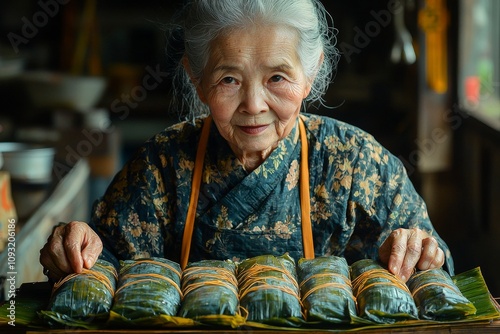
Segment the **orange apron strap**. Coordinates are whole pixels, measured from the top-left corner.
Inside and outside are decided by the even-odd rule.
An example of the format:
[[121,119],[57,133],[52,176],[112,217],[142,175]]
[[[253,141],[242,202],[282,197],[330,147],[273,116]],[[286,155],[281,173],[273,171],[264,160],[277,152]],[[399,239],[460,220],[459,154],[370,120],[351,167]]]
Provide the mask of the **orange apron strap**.
[[192,236],[193,232],[200,187],[204,162],[204,158],[209,135],[212,118],[209,115],[205,120],[202,130],[200,140],[198,146],[194,168],[190,199],[183,235],[183,238],[181,248],[181,262],[180,264],[183,271],[188,263],[191,245]]
[[301,214],[302,233],[304,253],[304,258],[308,259],[312,259],[315,257],[310,212],[310,189],[308,159],[309,156],[308,151],[308,144],[304,122],[300,116],[299,118],[299,125],[301,144],[300,178],[300,192]]
[[[211,124],[211,115],[204,122],[196,156],[190,199],[181,248],[181,269],[184,270],[188,263],[195,218],[203,167],[204,158]],[[301,118],[299,118],[299,125],[301,144],[301,156],[300,187],[301,215],[304,252],[304,258],[309,259],[314,258],[314,251],[311,222],[310,217],[310,202],[309,179],[308,156],[308,147],[305,127]]]

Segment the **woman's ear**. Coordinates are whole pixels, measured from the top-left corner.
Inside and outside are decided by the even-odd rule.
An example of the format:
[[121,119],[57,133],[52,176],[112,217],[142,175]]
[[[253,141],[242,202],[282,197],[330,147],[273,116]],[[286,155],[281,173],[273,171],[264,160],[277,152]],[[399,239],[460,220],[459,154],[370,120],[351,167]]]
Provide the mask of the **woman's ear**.
[[200,80],[194,77],[189,61],[185,55],[182,59],[182,64],[192,83],[196,89],[199,98],[202,102],[206,104],[206,99],[203,93],[203,91],[201,87]]

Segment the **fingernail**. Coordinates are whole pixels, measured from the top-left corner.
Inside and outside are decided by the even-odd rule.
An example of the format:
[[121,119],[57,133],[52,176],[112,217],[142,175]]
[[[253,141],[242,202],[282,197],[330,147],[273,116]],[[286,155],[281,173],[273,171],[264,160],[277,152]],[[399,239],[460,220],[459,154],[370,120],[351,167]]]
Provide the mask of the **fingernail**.
[[427,261],[424,261],[422,264],[422,269],[428,269],[430,265],[431,264]]
[[93,259],[89,257],[88,257],[84,259],[84,267],[87,267],[85,268],[90,269],[91,265]]
[[401,280],[406,281],[407,280],[405,275],[402,275],[401,278]]

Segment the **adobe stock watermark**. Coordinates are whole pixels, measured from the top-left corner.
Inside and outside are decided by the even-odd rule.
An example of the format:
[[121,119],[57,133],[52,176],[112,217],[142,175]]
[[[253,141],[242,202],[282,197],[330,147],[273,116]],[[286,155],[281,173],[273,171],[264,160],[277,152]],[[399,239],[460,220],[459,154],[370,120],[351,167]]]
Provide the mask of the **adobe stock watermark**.
[[[448,132],[442,128],[436,127],[430,133],[428,137],[415,139],[416,148],[412,151],[410,153],[407,158],[406,158],[401,155],[397,157],[402,161],[406,168],[408,176],[414,174],[423,156],[431,156],[436,150],[439,144],[440,145],[451,139]],[[457,131],[463,124],[464,120],[470,117],[459,104],[455,104],[442,115],[443,119],[446,124],[449,124],[449,126],[452,131]]]
[[354,54],[360,54],[362,50],[369,46],[373,39],[374,39],[380,35],[383,29],[387,28],[393,20],[393,16],[400,11],[404,10],[403,0],[389,0],[387,4],[387,9],[383,9],[379,11],[371,10],[370,13],[373,18],[374,19],[366,23],[363,29],[357,26],[353,28],[355,35],[351,44],[344,41],[339,44],[339,50],[348,63],[352,63],[352,58]]
[[11,326],[16,326],[16,288],[17,284],[16,251],[16,219],[8,219],[8,240],[7,247],[4,251],[7,255],[7,270],[8,270],[6,278],[7,286],[7,299],[8,297],[7,308],[8,314],[7,316],[9,320],[8,323]]
[[142,102],[146,99],[149,93],[157,88],[169,75],[169,73],[162,70],[158,63],[155,68],[148,66],[145,69],[147,73],[143,78],[141,86],[140,84],[132,88],[129,94],[123,93],[120,98],[113,100],[110,106],[111,113],[117,114],[120,120],[125,120],[129,115],[131,110],[136,109],[139,105]]
[[60,11],[62,5],[68,4],[71,0],[39,0],[38,3],[40,10],[35,12],[30,19],[25,16],[21,18],[22,25],[20,33],[10,32],[6,35],[16,54],[20,52],[19,46],[28,44],[30,41],[38,35],[40,29],[44,28],[49,23],[50,19],[55,17]]
[[[442,144],[451,139],[449,133],[443,129],[437,127],[431,131],[429,137],[414,140],[416,147],[406,158],[400,155],[398,157],[406,167],[408,175],[411,175],[415,172],[422,157],[427,157],[432,155],[437,149],[438,145]],[[473,110],[477,108],[477,103],[473,102],[467,102],[463,104],[456,103],[450,108],[443,113],[442,118],[445,123],[449,125],[449,129],[453,132],[461,128],[463,125],[464,120],[470,117],[470,114],[466,110]],[[486,101],[491,98],[495,91],[495,87],[499,87],[499,83],[493,83],[487,86],[481,86],[484,93],[479,103]]]
[[[103,144],[106,135],[112,134],[116,130],[116,126],[109,124],[100,124],[102,125],[94,129],[90,128],[86,128],[82,129],[81,134],[82,139],[74,146],[68,145],[65,148],[65,155],[64,162],[55,161],[53,168],[55,176],[60,180],[71,168],[75,164],[82,158],[88,158],[99,146]],[[145,69],[146,73],[143,78],[141,84],[132,88],[129,93],[123,93],[120,98],[113,100],[110,106],[110,112],[117,115],[117,117],[121,122],[128,118],[131,110],[135,109],[148,97],[149,93],[157,88],[170,74],[162,70],[159,64],[154,67],[148,65]]]

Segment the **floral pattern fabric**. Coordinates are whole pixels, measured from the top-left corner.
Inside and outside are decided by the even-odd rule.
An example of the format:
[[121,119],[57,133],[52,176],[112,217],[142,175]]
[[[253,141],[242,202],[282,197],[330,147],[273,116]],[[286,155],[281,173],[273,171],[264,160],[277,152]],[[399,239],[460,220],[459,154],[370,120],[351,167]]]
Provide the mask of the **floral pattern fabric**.
[[[323,116],[302,114],[306,128],[309,151],[310,192],[311,214],[315,254],[344,256],[349,264],[361,258],[377,258],[380,245],[394,229],[417,227],[427,231],[437,239],[446,256],[447,269],[453,276],[453,263],[448,247],[433,228],[425,204],[412,185],[401,162],[384,148],[369,134],[351,125]],[[204,164],[195,224],[189,261],[197,261],[203,259],[229,259],[237,261],[261,254],[283,255],[286,251],[297,260],[303,255],[299,190],[300,154],[301,143],[298,134],[298,124],[270,155],[262,165],[250,173],[246,171],[212,123]],[[182,237],[190,197],[192,176],[197,147],[204,118],[191,123],[185,122],[172,126],[147,141],[117,175],[102,198],[95,203],[91,225],[101,237],[108,255],[120,259],[160,256],[179,262]]]

